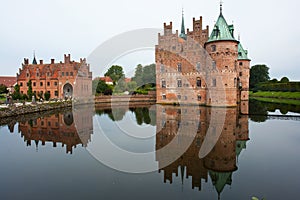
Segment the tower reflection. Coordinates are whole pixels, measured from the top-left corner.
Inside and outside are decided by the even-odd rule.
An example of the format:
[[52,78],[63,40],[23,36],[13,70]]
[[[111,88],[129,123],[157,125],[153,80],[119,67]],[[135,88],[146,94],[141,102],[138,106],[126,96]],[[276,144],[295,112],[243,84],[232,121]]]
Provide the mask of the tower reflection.
[[[248,122],[248,115],[240,115],[240,112],[248,109],[246,108],[214,108],[194,106],[180,106],[180,107],[157,105],[157,122],[156,151],[170,144],[176,137],[177,143],[172,142],[172,146],[168,147],[168,153],[162,155],[156,153],[156,159],[159,165],[159,173],[164,172],[164,182],[169,181],[172,185],[173,181],[172,174],[176,175],[181,174],[182,184],[184,179],[192,178],[192,189],[197,188],[201,191],[201,182],[207,182],[209,176],[219,196],[226,185],[231,185],[232,181],[232,175],[237,169],[237,160],[242,150],[246,148],[246,143],[249,139]],[[189,143],[186,141],[192,141],[183,155],[178,158],[171,164],[167,166],[164,165],[165,161],[170,159],[171,156],[175,158],[176,151]],[[214,143],[213,147],[207,153],[203,159],[199,157],[200,150],[206,142]],[[225,120],[223,124],[221,115],[225,116]],[[180,129],[185,131],[180,131]]]
[[30,147],[34,141],[37,151],[40,144],[44,145],[48,142],[53,142],[53,147],[57,147],[57,143],[61,143],[63,147],[66,145],[66,153],[72,154],[74,148],[78,145],[87,146],[91,139],[91,135],[93,132],[93,109],[86,107],[78,107],[75,109],[71,110],[64,110],[63,112],[59,112],[55,114],[38,117],[35,115],[22,122],[19,122],[18,129],[24,139],[25,143]]

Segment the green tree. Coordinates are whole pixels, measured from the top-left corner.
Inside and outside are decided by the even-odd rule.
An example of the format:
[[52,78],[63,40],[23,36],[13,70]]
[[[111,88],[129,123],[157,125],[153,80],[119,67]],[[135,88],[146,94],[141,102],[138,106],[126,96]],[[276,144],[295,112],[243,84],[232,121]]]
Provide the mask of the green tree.
[[27,91],[27,95],[30,99],[34,94],[32,90],[32,82],[30,79],[27,83],[28,90]]
[[137,83],[134,81],[130,81],[132,82],[127,83],[127,88],[129,92],[134,92],[137,88]]
[[265,65],[261,64],[263,65],[256,65],[251,67],[250,72],[250,89],[253,89],[257,84],[262,82],[266,82],[270,79],[269,74],[269,68]]
[[44,93],[44,97],[46,101],[49,101],[51,95],[49,91],[48,91]]
[[111,66],[108,70],[108,71],[103,75],[108,76],[113,80],[114,85],[116,85],[116,84],[119,80],[121,78],[125,76],[124,73],[123,69],[122,67],[117,65],[115,65]]
[[280,81],[282,83],[289,83],[289,79],[287,77],[283,77]]
[[143,85],[143,67],[140,63],[139,66],[138,64],[135,70],[135,74],[133,78],[132,77],[132,81],[135,81],[139,87]]
[[12,95],[12,97],[14,100],[21,99],[22,99],[22,96],[20,92],[20,87],[18,84],[14,86],[14,91]]
[[0,94],[7,93],[8,93],[7,87],[3,84],[0,84]]
[[117,93],[121,93],[127,90],[127,86],[125,81],[125,77],[124,76],[120,78],[118,82],[117,82],[115,87],[114,88],[114,92]]
[[156,83],[156,65],[154,64],[150,64],[152,65],[146,65],[143,69],[143,83],[146,84],[151,84],[153,87]]

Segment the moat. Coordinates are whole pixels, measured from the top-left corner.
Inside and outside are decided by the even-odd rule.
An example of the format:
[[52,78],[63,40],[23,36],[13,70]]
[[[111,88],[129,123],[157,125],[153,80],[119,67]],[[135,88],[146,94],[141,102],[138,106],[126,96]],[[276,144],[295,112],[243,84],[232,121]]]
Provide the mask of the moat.
[[[249,104],[249,115],[241,115],[237,108],[216,108],[193,106],[148,105],[103,107],[81,106],[42,113],[22,116],[0,127],[0,157],[1,161],[0,180],[1,186],[0,191],[1,199],[217,199],[250,199],[254,196],[269,199],[294,199],[299,195],[300,175],[300,134],[300,108],[296,106],[265,103],[252,100]],[[137,155],[146,156],[141,158],[135,157]],[[115,149],[122,150],[121,154]]]

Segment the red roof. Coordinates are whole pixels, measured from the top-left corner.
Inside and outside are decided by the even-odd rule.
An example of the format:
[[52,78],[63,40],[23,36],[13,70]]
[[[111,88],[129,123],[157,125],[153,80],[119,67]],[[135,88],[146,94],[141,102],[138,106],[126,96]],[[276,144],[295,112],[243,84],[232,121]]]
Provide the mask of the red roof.
[[16,77],[0,76],[0,84],[2,84],[6,86],[7,87],[9,87],[13,86],[17,83],[17,79]]
[[111,82],[112,84],[113,80],[109,77],[107,76],[105,77],[100,77],[100,80],[104,81],[106,83]]

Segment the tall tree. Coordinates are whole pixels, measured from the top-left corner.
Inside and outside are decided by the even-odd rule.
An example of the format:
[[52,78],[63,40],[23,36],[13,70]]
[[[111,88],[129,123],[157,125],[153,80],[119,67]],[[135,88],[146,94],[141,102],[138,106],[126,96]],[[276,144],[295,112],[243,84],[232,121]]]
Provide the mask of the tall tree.
[[139,87],[143,85],[143,67],[140,63],[139,66],[138,64],[135,70],[135,74],[133,78],[131,79],[137,83],[137,87],[138,85]]
[[112,65],[104,75],[110,77],[113,81],[114,85],[116,85],[116,84],[119,80],[120,78],[125,76],[124,73],[123,69],[122,67],[117,65],[113,65],[113,67]]
[[151,84],[152,86],[156,84],[156,65],[154,64],[150,64],[152,65],[146,65],[143,70],[143,83],[146,84]]
[[256,84],[263,82],[268,82],[266,81],[270,80],[269,73],[269,69],[266,65],[262,64],[263,65],[256,65],[251,67],[250,72],[250,87],[251,89],[255,87]]
[[30,79],[27,83],[28,90],[27,91],[28,98],[31,99],[31,98],[34,94],[32,90],[32,82]]

